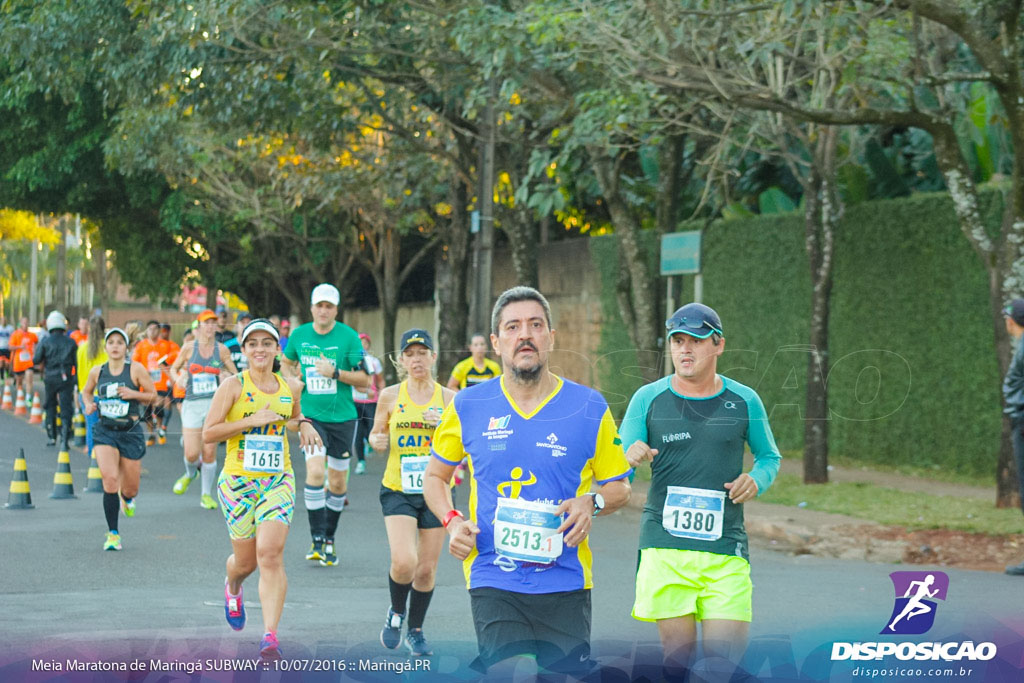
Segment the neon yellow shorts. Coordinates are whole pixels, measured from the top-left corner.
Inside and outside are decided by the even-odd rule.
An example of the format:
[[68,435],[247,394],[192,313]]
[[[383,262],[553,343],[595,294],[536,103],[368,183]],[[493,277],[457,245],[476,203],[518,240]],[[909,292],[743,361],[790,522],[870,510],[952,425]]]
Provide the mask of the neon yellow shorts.
[[222,469],[218,484],[218,494],[225,517],[231,538],[237,540],[254,538],[258,524],[275,519],[289,526],[294,512],[295,489],[293,472],[289,471],[274,475],[257,478],[240,475],[225,474]]
[[752,586],[749,563],[745,558],[698,551],[655,548],[641,549],[641,558],[636,580],[636,595],[632,616],[638,620],[649,621],[693,615],[697,621],[707,619],[724,619],[750,622],[752,617]]

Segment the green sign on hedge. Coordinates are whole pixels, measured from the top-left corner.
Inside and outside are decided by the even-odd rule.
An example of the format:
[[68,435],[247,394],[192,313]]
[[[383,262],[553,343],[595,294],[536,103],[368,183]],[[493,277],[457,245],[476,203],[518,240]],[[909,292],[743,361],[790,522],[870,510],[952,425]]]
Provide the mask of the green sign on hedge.
[[664,276],[700,273],[701,231],[688,231],[662,235],[661,246],[660,275]]

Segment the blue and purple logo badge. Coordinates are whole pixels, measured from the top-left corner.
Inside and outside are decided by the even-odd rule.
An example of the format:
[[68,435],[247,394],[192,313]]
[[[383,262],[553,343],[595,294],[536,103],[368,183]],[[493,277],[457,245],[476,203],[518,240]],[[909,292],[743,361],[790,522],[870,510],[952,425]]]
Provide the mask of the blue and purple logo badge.
[[899,571],[891,573],[890,577],[894,584],[895,600],[894,608],[886,626],[880,633],[887,634],[917,635],[926,633],[933,626],[937,607],[937,600],[946,600],[949,582],[948,576],[940,571]]

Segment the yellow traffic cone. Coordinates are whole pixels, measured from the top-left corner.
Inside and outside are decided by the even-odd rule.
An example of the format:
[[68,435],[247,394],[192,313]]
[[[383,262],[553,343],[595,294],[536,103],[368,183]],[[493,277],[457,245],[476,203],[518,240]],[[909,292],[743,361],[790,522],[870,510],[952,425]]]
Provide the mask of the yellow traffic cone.
[[84,491],[86,492],[103,493],[102,476],[100,471],[94,454],[92,454],[88,471],[87,480],[87,485]]
[[84,415],[80,413],[76,413],[73,419],[74,436],[73,437],[73,445],[77,447],[82,447],[86,445],[86,423]]
[[7,509],[33,509],[34,506],[31,501],[30,488],[27,476],[27,466],[23,449],[20,449],[19,455],[14,464],[14,474],[11,480],[8,501],[4,507]]
[[0,400],[0,409],[5,410],[13,410],[14,406],[11,393],[11,389],[9,384],[5,384],[3,392],[2,400]]
[[31,424],[41,424],[43,421],[43,412],[40,398],[38,392],[35,392],[31,408],[29,422]]
[[70,458],[68,450],[61,450],[58,455],[58,465],[54,477],[54,487],[52,492],[49,497],[52,499],[59,499],[78,498],[74,493],[72,475],[70,468]]
[[25,394],[23,389],[19,387],[17,390],[14,415],[21,416],[27,416],[27,408],[25,400]]

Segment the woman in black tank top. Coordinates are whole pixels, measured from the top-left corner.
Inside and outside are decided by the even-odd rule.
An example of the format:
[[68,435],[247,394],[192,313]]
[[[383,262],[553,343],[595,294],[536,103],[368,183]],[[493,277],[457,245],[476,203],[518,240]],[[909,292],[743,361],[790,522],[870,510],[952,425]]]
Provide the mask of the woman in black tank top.
[[105,334],[105,347],[108,357],[108,362],[92,369],[82,392],[86,415],[99,412],[100,420],[94,430],[94,455],[102,476],[104,513],[108,524],[108,531],[104,545],[104,550],[122,550],[118,526],[118,499],[120,491],[121,506],[127,516],[134,516],[135,510],[134,498],[138,492],[142,458],[145,453],[145,437],[139,424],[140,404],[151,404],[158,396],[149,373],[141,363],[128,360],[128,335],[120,328],[111,328]]

